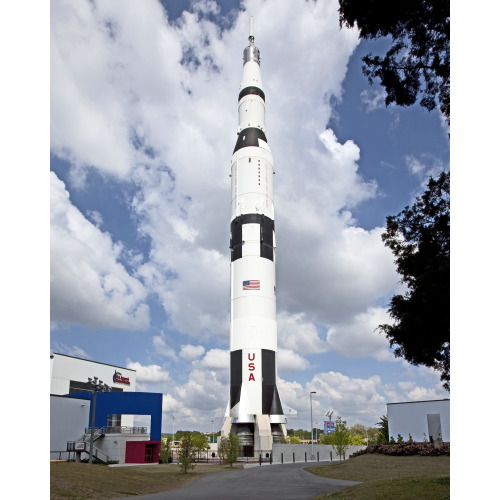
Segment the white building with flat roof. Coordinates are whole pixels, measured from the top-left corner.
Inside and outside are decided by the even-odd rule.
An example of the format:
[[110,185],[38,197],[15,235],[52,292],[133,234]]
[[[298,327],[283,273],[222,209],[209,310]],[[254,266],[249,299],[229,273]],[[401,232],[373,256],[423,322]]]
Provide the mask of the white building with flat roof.
[[[111,388],[111,391],[135,392],[136,380],[136,371],[131,369],[93,361],[57,353],[53,353],[50,357],[50,370],[51,374],[50,395],[62,395],[80,392],[88,392],[92,390],[91,385],[88,379],[96,377]],[[109,415],[108,426],[120,426],[133,427],[134,423],[134,415]]]
[[387,411],[389,432],[389,436],[397,440],[398,435],[402,436],[404,441],[408,441],[411,434],[413,441],[422,442],[426,440],[434,443],[440,436],[443,442],[450,442],[450,399],[443,399],[441,400],[417,401],[410,402],[392,403],[387,403]]

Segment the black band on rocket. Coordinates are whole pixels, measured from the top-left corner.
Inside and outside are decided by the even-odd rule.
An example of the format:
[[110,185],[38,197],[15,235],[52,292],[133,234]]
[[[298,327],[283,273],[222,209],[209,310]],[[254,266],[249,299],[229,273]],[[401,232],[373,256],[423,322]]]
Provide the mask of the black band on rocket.
[[246,96],[251,94],[260,96],[265,102],[265,95],[263,91],[259,88],[254,86],[248,86],[250,87],[246,87],[240,91],[238,98],[238,101],[242,99],[242,97]]
[[244,214],[233,219],[231,223],[231,236],[230,240],[231,258],[231,262],[232,262],[242,257],[242,228],[243,224],[256,223],[260,224],[260,257],[274,261],[273,241],[274,221],[265,215],[259,214]]
[[233,408],[240,400],[242,381],[242,350],[238,350],[230,352],[230,372],[231,376],[230,379],[231,383],[230,388],[230,408]]
[[267,139],[263,131],[258,128],[251,127],[243,130],[239,133],[237,141],[234,149],[233,154],[240,149],[252,146],[259,147],[258,139],[264,140],[267,144]]
[[272,415],[282,415],[283,411],[276,385],[276,365],[275,358],[276,354],[274,350],[262,349],[262,377],[263,381],[262,390],[262,413]]

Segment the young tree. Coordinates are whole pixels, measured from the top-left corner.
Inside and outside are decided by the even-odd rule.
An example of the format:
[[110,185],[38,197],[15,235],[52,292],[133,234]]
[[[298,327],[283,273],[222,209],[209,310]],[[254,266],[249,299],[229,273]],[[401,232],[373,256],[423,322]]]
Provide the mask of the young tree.
[[195,466],[196,450],[194,446],[193,441],[192,435],[190,431],[184,431],[179,450],[179,466],[186,475],[188,469],[194,469]]
[[395,262],[402,281],[409,288],[405,295],[393,295],[388,312],[395,323],[379,325],[378,329],[384,332],[392,348],[396,346],[394,356],[401,357],[413,365],[424,365],[435,369],[440,372],[444,387],[450,391],[450,177],[449,172],[443,172],[437,180],[430,178],[427,189],[414,205],[406,208],[396,216],[387,217],[386,232],[382,235],[382,239],[396,257]]
[[450,0],[408,0],[397,2],[390,0],[339,0],[340,26],[351,28],[357,26],[360,31],[360,37],[368,40],[391,36],[392,46],[383,58],[369,54],[362,58],[364,65],[362,69],[371,85],[376,78],[386,90],[386,106],[393,102],[401,106],[413,105],[420,97],[420,105],[429,111],[435,108],[438,100],[441,111],[449,123],[450,119]]
[[335,431],[327,436],[331,436],[332,445],[340,459],[345,458],[345,451],[349,444],[349,439],[350,433],[345,421],[342,420],[340,416],[338,416],[335,422]]
[[236,434],[231,433],[226,437],[224,437],[219,440],[218,449],[218,454],[222,459],[224,463],[229,463],[231,467],[237,461],[240,443],[239,442],[239,438]]
[[388,419],[388,415],[383,415],[382,417],[381,415],[381,420],[375,425],[379,427],[378,434],[377,443],[389,444],[389,440]]
[[169,462],[170,454],[170,442],[172,441],[172,437],[170,436],[165,436],[167,437],[162,436],[161,441],[161,446],[160,455],[159,457],[160,463],[167,463]]

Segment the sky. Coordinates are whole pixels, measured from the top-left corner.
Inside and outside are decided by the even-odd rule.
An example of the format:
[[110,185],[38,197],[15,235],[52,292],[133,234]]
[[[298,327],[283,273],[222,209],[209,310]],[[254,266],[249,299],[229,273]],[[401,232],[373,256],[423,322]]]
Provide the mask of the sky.
[[337,2],[326,0],[167,1],[53,0],[50,13],[50,351],[134,369],[137,377],[137,390],[163,393],[163,431],[220,429],[229,397],[230,248],[230,164],[238,125],[237,102],[250,16],[254,17],[255,45],[260,49],[263,84],[266,97],[266,134],[274,157],[278,343],[278,388],[282,402],[297,411],[297,418],[288,420],[288,428],[310,428],[310,391],[316,391],[312,400],[313,420],[320,426],[329,409],[352,425],[374,426],[386,412],[386,403],[448,398],[437,372],[396,359],[378,325],[391,321],[386,310],[392,294],[404,292],[390,252],[381,241],[387,215],[396,215],[424,191],[429,177],[450,169],[450,130],[438,111],[384,105],[384,88],[369,84],[361,71],[361,57],[369,52],[384,54],[390,41],[360,42],[356,29],[339,29]]

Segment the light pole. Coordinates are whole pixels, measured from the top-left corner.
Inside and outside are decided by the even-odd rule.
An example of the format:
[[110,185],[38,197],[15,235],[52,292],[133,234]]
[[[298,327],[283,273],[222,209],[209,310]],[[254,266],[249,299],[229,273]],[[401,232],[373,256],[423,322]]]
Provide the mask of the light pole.
[[89,464],[92,464],[93,460],[93,452],[94,434],[95,418],[96,408],[97,392],[108,392],[111,390],[109,386],[103,383],[103,381],[98,379],[98,377],[94,377],[94,379],[88,378],[88,382],[91,384],[93,396],[92,410],[91,433],[90,443],[89,458]]
[[176,416],[172,415],[172,445],[174,441],[174,425],[175,417]]
[[214,419],[212,419],[212,443],[214,443]]
[[316,394],[316,391],[311,391],[310,394],[310,399],[311,419],[311,447],[312,445],[311,452],[311,457],[314,458],[314,450],[313,445],[314,447],[313,432],[313,426],[312,407],[312,394]]

